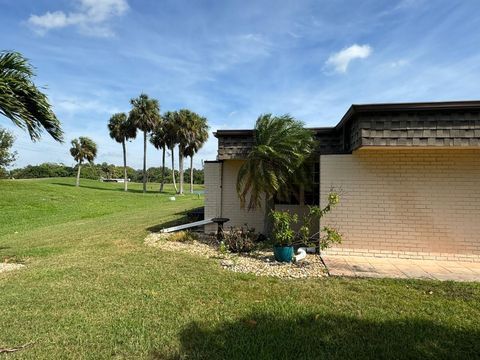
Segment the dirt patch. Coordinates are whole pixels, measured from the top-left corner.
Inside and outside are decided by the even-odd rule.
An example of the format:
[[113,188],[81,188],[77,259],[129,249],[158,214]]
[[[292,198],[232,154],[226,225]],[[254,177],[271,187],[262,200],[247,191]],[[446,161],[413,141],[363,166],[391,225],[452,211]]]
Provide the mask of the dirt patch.
[[21,269],[25,266],[21,264],[11,263],[2,263],[4,262],[0,263],[0,273],[5,272]]

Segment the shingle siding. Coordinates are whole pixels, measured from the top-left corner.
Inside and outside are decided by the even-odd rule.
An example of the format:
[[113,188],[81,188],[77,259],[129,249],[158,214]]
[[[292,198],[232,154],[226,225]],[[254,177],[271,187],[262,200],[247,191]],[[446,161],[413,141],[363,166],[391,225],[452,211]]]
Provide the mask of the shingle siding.
[[[476,110],[467,111],[451,110],[434,111],[418,110],[406,112],[361,112],[353,116],[346,122],[336,127],[313,129],[319,144],[317,154],[338,154],[349,153],[362,147],[480,147],[480,111]],[[245,159],[254,144],[253,130],[247,130],[234,135],[226,134],[217,135],[219,144],[217,160],[231,159]]]
[[252,148],[253,144],[253,131],[246,135],[218,136],[218,153],[217,158],[218,160],[233,159],[245,159]]
[[407,113],[385,113],[359,114],[353,121],[352,128],[361,130],[351,137],[351,151],[363,146],[390,146],[411,147],[420,146],[443,147],[471,147],[480,145],[480,112],[462,112],[458,111],[450,112],[437,112],[433,113],[422,111]]

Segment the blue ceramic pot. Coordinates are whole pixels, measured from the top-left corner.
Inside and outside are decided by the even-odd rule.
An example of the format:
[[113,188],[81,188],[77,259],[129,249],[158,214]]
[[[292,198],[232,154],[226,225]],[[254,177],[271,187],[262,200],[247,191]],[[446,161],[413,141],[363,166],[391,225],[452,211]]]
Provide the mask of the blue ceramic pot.
[[274,256],[276,261],[281,262],[291,262],[294,254],[294,250],[293,246],[274,246]]

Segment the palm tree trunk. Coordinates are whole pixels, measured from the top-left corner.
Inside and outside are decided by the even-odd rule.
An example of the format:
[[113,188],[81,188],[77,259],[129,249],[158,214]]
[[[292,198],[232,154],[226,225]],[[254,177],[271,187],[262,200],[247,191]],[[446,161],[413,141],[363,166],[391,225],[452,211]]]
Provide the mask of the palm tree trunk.
[[275,208],[275,204],[273,195],[265,200],[265,212],[264,217],[265,215],[264,226],[264,235],[269,236],[272,234],[273,226],[273,220],[271,214],[272,210],[276,209]]
[[76,181],[76,187],[80,186],[79,185],[80,179],[81,163],[82,162],[78,162],[77,176]]
[[143,193],[146,193],[147,174],[146,173],[146,160],[147,142],[147,133],[148,132],[144,131],[144,148],[143,167]]
[[162,174],[160,188],[159,192],[163,192],[165,179],[165,154],[166,152],[165,145],[162,149]]
[[190,158],[190,193],[193,194],[193,183],[194,185],[193,178],[193,154]]
[[179,192],[177,192],[181,195],[183,195],[183,189],[184,175],[184,171],[183,167],[184,163],[184,158],[181,147],[180,149],[179,147]]
[[128,186],[127,181],[128,183],[127,174],[127,170],[126,153],[126,149],[125,138],[122,142],[123,154],[124,172],[124,191],[128,191]]
[[172,174],[173,184],[175,192],[176,193],[177,193],[177,189],[175,175],[174,158],[174,148],[173,146],[171,150],[172,166]]

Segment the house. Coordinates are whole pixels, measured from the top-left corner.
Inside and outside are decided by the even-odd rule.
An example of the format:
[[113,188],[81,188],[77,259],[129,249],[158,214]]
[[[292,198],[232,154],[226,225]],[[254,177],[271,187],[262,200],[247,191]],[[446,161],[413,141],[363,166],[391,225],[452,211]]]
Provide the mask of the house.
[[[302,213],[309,204],[324,204],[329,190],[334,188],[341,193],[341,203],[323,222],[339,227],[345,239],[342,244],[328,250],[330,254],[362,255],[427,259],[441,259],[471,261],[480,261],[480,101],[352,105],[335,127],[312,128],[319,142],[312,179],[312,189],[305,191],[294,201],[277,203],[274,207]],[[253,144],[253,130],[219,130],[214,134],[218,140],[217,160],[205,162],[205,217],[230,217],[229,226],[240,226],[246,223],[259,231],[263,229],[265,217],[263,208],[252,211],[241,209],[236,189],[237,172]],[[214,227],[207,226],[205,231],[213,231]]]

